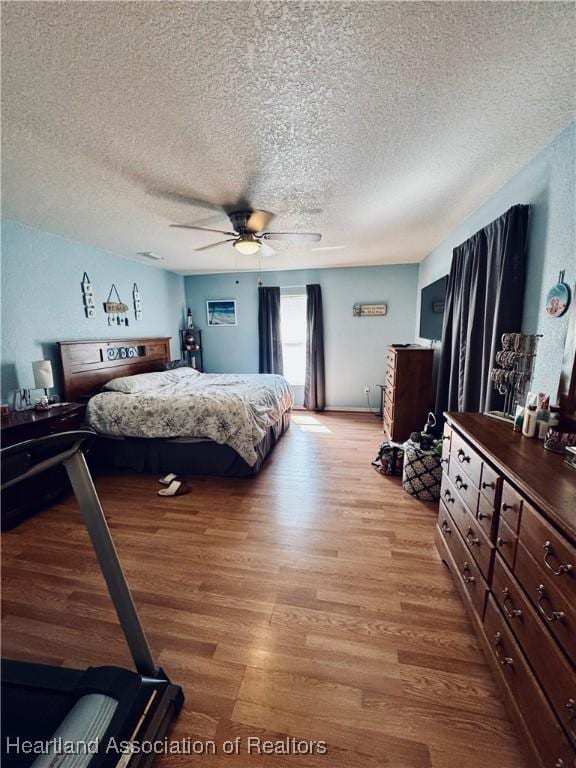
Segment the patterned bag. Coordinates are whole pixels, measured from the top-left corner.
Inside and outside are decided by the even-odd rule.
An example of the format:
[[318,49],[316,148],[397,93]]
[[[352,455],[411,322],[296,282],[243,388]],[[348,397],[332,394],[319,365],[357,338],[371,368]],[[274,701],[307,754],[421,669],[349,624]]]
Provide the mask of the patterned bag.
[[401,444],[389,442],[388,441],[381,444],[378,454],[373,462],[371,462],[373,467],[379,472],[384,475],[398,475],[402,474],[403,448]]
[[410,440],[404,444],[404,463],[402,484],[404,490],[418,499],[426,501],[437,501],[440,497],[440,489],[442,474],[441,456],[434,450],[424,450],[416,443]]

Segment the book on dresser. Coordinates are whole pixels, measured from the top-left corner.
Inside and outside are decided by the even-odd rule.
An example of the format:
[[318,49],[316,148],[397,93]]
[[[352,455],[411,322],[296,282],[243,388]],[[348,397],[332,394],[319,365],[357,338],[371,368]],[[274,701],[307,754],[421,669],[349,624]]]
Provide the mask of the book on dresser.
[[397,442],[403,442],[409,438],[412,432],[422,430],[432,405],[433,349],[414,345],[409,345],[404,347],[389,346],[387,350],[385,381],[383,393],[383,429],[387,439]]
[[527,438],[513,431],[510,425],[477,413],[448,413],[444,432],[443,475],[436,533],[437,546],[465,602],[487,658],[499,684],[511,716],[521,734],[529,765],[535,768],[575,768],[576,759],[576,473],[564,463],[561,456],[544,451],[541,441]]

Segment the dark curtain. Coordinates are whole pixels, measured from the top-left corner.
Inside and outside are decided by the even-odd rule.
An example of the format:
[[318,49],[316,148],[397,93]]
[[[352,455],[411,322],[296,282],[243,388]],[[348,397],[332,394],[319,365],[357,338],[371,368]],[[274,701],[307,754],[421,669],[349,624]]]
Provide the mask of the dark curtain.
[[283,365],[280,322],[280,287],[259,287],[258,291],[259,299],[258,319],[259,337],[259,373],[266,373],[283,374]]
[[325,407],[325,377],[324,354],[324,333],[321,286],[317,284],[306,285],[307,301],[307,328],[306,351],[306,365],[304,395],[304,407],[309,410],[322,411]]
[[480,412],[502,408],[502,398],[494,389],[489,380],[489,372],[501,343],[501,335],[505,332],[519,332],[521,328],[525,278],[529,205],[516,205],[454,250],[447,290],[444,315],[442,345],[437,387],[436,411],[439,416],[444,410]]

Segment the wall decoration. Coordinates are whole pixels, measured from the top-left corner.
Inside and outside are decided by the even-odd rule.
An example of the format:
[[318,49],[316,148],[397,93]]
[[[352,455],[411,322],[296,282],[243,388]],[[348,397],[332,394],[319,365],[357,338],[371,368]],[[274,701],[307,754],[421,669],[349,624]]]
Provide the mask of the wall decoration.
[[133,298],[134,308],[135,320],[138,321],[142,319],[142,312],[140,292],[136,283],[134,283],[133,290]]
[[546,312],[552,317],[561,317],[565,313],[569,306],[570,302],[570,288],[564,281],[564,276],[565,272],[563,269],[559,274],[558,282],[552,287],[547,296],[546,303]]
[[88,275],[84,271],[82,282],[81,282],[85,313],[87,318],[91,319],[95,318],[96,312],[94,294],[93,288]]
[[[129,321],[126,315],[129,309],[127,305],[122,302],[115,284],[112,284],[107,301],[103,303],[104,310],[108,316],[108,325],[129,325]],[[117,301],[111,301],[114,295],[117,299]]]
[[387,304],[383,303],[368,303],[364,304],[360,303],[355,303],[353,306],[353,317],[374,316],[383,316],[387,314]]
[[145,356],[145,346],[143,345],[138,346],[134,345],[128,346],[107,347],[106,354],[107,360],[112,361],[126,359],[131,359]]
[[209,326],[233,326],[237,325],[236,300],[207,300],[207,321]]

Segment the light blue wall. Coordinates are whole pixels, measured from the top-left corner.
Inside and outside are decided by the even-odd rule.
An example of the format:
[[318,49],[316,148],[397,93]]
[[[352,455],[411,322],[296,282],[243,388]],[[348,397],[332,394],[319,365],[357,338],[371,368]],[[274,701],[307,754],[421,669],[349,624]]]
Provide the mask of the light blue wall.
[[[574,288],[576,280],[576,205],[575,190],[576,168],[576,123],[572,123],[496,194],[464,222],[420,264],[418,280],[418,314],[421,288],[449,272],[453,249],[515,204],[530,204],[529,247],[523,322],[523,332],[543,334],[537,357],[532,388],[536,390],[550,393],[555,400],[557,393],[569,313],[558,319],[550,318],[545,311],[545,300],[548,291],[556,281],[560,270],[565,270],[565,281]],[[571,311],[576,311],[573,304]]]
[[[319,283],[322,287],[325,334],[325,356],[328,406],[363,407],[367,404],[363,388],[366,383],[371,386],[372,407],[378,406],[378,392],[375,385],[384,381],[385,351],[388,344],[413,342],[415,330],[415,311],[418,264],[269,272],[262,273],[267,286],[303,286],[309,283]],[[205,369],[211,372],[258,372],[258,301],[256,273],[230,273],[213,275],[190,276],[185,279],[187,302],[192,309],[195,325],[204,330]],[[237,299],[238,326],[206,328],[206,303],[207,299]],[[352,307],[355,302],[387,302],[388,314],[384,317],[352,318]]]
[[[179,356],[178,328],[182,327],[184,306],[184,279],[180,275],[151,267],[11,221],[2,221],[2,248],[2,303],[2,400],[9,401],[12,389],[34,386],[31,361],[48,358],[52,360],[54,373],[60,383],[57,340],[117,338],[140,336],[172,336],[172,356]],[[134,281],[138,284],[143,304],[143,320],[135,322],[133,310],[128,313],[129,327],[109,326],[101,303],[106,301],[112,282],[116,285],[124,302],[132,308],[132,290]],[[81,285],[84,270],[88,273],[95,290],[96,317],[88,320],[84,314]]]

